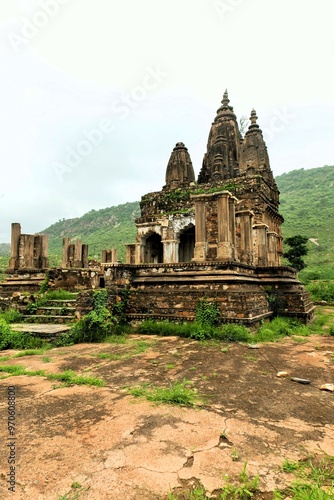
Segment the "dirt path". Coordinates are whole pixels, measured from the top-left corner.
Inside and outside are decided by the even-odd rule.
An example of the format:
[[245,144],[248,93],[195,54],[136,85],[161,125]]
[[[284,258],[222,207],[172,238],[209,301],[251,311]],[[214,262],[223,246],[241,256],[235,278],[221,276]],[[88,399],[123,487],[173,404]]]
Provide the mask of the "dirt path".
[[[86,344],[54,349],[42,355],[13,358],[3,362],[1,356],[13,355],[16,351],[4,351],[0,354],[0,364],[21,365],[30,370],[44,370],[48,373],[58,373],[71,369],[77,373],[102,378],[106,387],[64,386],[40,376],[14,376],[0,380],[1,400],[1,436],[5,438],[0,450],[1,477],[0,497],[4,499],[22,499],[55,500],[68,493],[66,498],[143,500],[166,499],[169,491],[199,481],[210,493],[224,486],[224,476],[237,477],[246,461],[249,476],[260,474],[261,498],[271,498],[270,491],[290,484],[291,476],[280,469],[285,458],[296,460],[304,458],[309,454],[323,452],[334,456],[334,394],[318,389],[323,383],[334,383],[334,337],[307,337],[303,343],[291,339],[264,345],[258,350],[242,345],[203,345],[187,339],[133,336],[126,344]],[[187,378],[206,401],[196,408],[154,404],[128,395],[126,388],[150,382],[160,387]],[[14,494],[7,490],[6,477],[8,472],[7,387],[16,385],[16,490]],[[290,376],[309,379],[311,384],[303,385],[275,375],[279,370],[286,370]]]

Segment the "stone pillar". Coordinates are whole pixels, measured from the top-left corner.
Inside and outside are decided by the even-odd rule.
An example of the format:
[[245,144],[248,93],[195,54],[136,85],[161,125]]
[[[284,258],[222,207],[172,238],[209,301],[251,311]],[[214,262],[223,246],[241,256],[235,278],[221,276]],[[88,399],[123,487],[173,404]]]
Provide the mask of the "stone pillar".
[[49,267],[48,254],[48,235],[42,235],[40,236],[41,240],[41,246],[40,263],[42,268],[44,269]]
[[267,233],[268,243],[268,265],[271,266],[276,266],[278,261],[277,256],[277,234],[274,232],[269,232]]
[[68,255],[70,243],[70,238],[63,238],[62,249],[62,268],[67,268],[68,266]]
[[83,267],[82,260],[82,242],[81,240],[77,240],[75,241],[74,260],[74,266],[72,267],[79,268]]
[[114,263],[118,262],[117,261],[117,255],[118,253],[116,248],[112,248],[111,251],[111,261]]
[[34,269],[34,245],[35,239],[34,235],[23,234],[20,238],[19,257],[20,262],[19,267],[22,269]]
[[206,259],[207,248],[206,227],[206,217],[205,198],[201,198],[201,195],[196,195],[192,197],[195,201],[195,243],[194,256],[193,261],[205,261]]
[[254,260],[253,241],[253,234],[252,230],[253,224],[253,219],[254,213],[248,210],[237,212],[237,215],[240,221],[240,260],[241,262],[249,265],[253,265]]
[[88,244],[83,244],[82,246],[81,257],[82,267],[84,268],[88,268]]
[[236,230],[235,211],[235,207],[237,200],[233,195],[229,199],[229,216],[230,214],[229,223],[229,228],[231,237],[232,247],[232,260],[236,260]]
[[135,264],[135,260],[136,246],[135,244],[129,244],[124,246],[126,246],[126,264]]
[[106,250],[102,250],[101,261],[103,263],[107,263],[107,252]]
[[21,225],[18,223],[12,223],[11,228],[11,257],[9,263],[9,269],[17,269],[19,266],[19,248],[21,232]]
[[224,261],[232,261],[235,257],[235,211],[234,200],[231,200],[232,196],[228,191],[220,193],[217,199],[217,214],[218,236],[217,259]]
[[164,240],[162,241],[163,247],[163,259],[164,263],[175,263],[179,261],[178,256],[178,241],[176,240]]
[[145,246],[144,244],[138,243],[137,245],[136,243],[135,256],[135,264],[140,264],[145,263]]
[[264,224],[259,224],[252,227],[255,229],[255,238],[257,249],[257,265],[264,267],[268,265],[268,241],[267,236],[268,226]]

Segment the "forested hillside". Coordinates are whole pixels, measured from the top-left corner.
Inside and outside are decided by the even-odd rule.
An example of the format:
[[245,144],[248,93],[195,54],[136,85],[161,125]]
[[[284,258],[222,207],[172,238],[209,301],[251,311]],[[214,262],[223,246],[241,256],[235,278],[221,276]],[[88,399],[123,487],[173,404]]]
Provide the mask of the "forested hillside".
[[121,260],[125,260],[125,249],[124,245],[135,241],[136,233],[136,229],[134,221],[140,214],[138,201],[98,210],[92,210],[79,218],[63,220],[56,223],[41,232],[49,235],[49,255],[61,255],[62,247],[62,237],[69,237],[72,239],[81,239],[82,242],[89,245],[89,256],[93,258],[101,259],[101,250],[114,247],[118,248],[118,255]]
[[284,238],[299,234],[309,238],[308,247],[309,253],[305,259],[308,267],[299,274],[303,280],[316,279],[334,279],[334,199],[333,195],[334,189],[334,166],[325,166],[320,168],[295,170],[277,177],[276,181],[280,191],[280,211],[284,217],[283,232]]

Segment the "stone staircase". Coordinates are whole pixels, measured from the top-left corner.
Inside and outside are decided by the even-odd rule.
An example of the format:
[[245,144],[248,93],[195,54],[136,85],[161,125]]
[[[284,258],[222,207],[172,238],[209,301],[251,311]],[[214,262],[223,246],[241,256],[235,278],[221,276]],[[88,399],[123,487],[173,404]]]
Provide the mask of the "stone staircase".
[[32,305],[21,309],[24,319],[26,323],[60,324],[66,324],[74,322],[76,318],[75,314],[76,306],[75,308],[76,299],[64,299],[62,300],[48,300],[42,305],[37,305],[36,310],[31,313],[27,312],[32,309]]

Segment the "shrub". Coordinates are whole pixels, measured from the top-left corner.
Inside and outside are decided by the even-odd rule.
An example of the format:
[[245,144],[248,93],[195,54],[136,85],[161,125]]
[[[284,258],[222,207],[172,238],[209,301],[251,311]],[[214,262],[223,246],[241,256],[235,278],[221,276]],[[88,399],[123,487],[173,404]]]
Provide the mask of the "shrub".
[[0,318],[0,350],[9,349],[28,349],[41,348],[46,343],[42,339],[36,338],[27,333],[13,331],[3,318]]
[[318,301],[334,302],[334,281],[328,281],[320,280],[309,283],[306,287],[310,294],[313,300]]
[[220,317],[220,312],[217,305],[216,301],[211,301],[210,303],[207,299],[203,298],[198,301],[196,308],[196,322],[200,324],[203,328],[209,328],[217,325],[219,321]]
[[113,333],[112,329],[116,322],[115,318],[111,316],[110,312],[106,306],[108,298],[107,291],[106,289],[93,291],[93,297],[94,309],[77,322],[66,336],[59,338],[56,344],[59,345],[70,345],[74,343],[89,342],[100,342],[108,335]]
[[17,323],[22,321],[23,316],[17,309],[11,308],[1,313],[1,317],[8,323]]

